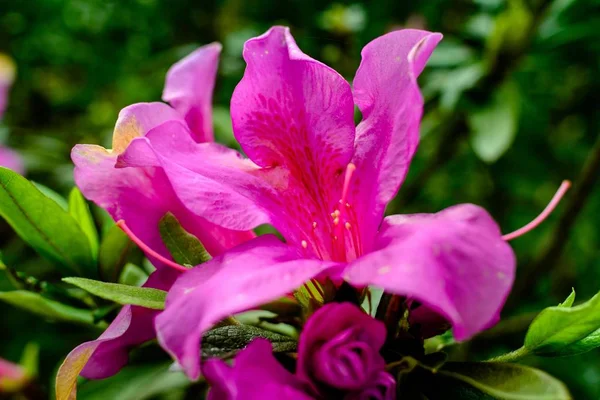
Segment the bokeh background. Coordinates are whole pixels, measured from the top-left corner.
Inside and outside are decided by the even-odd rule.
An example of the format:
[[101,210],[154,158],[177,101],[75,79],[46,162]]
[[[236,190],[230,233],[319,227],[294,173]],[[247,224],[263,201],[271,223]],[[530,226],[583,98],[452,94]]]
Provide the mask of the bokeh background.
[[[73,185],[69,151],[76,142],[108,145],[119,110],[132,103],[159,100],[168,67],[199,45],[217,41],[224,45],[214,100],[216,140],[235,147],[228,112],[229,98],[245,67],[240,55],[244,41],[278,23],[290,26],[299,45],[306,53],[330,65],[351,80],[360,60],[360,48],[375,37],[394,29],[410,27],[442,32],[445,36],[419,80],[427,102],[421,144],[406,181],[389,212],[434,212],[458,202],[472,202],[486,207],[507,233],[525,224],[543,209],[563,179],[571,179],[575,185],[556,212],[541,227],[513,242],[519,260],[518,281],[505,310],[505,321],[469,344],[454,347],[453,358],[478,359],[520,346],[527,325],[538,310],[562,301],[574,287],[581,301],[600,291],[600,116],[598,112],[600,83],[600,0],[429,0],[425,1],[207,0],[0,0],[0,51],[13,57],[19,71],[0,130],[0,141],[18,150],[25,158],[29,178],[65,195]],[[61,359],[78,343],[97,337],[98,329],[48,321],[1,303],[0,356],[17,362],[27,343],[40,344],[40,384],[42,393],[50,393],[54,372]],[[84,385],[80,398],[191,398],[189,392],[147,365],[130,368],[108,382]],[[566,382],[576,399],[600,399],[600,351],[595,351],[573,358],[527,360]],[[4,264],[31,277],[29,285],[40,285],[52,276],[47,265],[3,224],[0,240]],[[160,352],[150,349],[140,359],[167,359]],[[139,392],[160,377],[165,393],[158,389]],[[11,282],[0,272],[0,290],[11,289]]]

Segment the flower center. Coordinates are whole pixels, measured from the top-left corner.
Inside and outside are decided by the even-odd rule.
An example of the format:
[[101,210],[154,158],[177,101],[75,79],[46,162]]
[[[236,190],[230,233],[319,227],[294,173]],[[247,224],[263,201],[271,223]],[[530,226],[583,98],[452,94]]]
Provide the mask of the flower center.
[[[348,195],[352,178],[357,166],[350,162],[346,167],[341,197],[338,202],[336,208],[331,212],[326,220],[326,226],[322,227],[315,221],[312,222],[311,231],[306,239],[301,240],[301,245],[304,250],[312,250],[316,256],[323,260],[329,259],[342,262],[352,261],[360,256],[363,250],[361,240],[358,220],[355,209],[348,201]],[[331,240],[328,242],[318,238],[323,236],[321,231],[316,231],[319,229],[324,230],[326,234]]]

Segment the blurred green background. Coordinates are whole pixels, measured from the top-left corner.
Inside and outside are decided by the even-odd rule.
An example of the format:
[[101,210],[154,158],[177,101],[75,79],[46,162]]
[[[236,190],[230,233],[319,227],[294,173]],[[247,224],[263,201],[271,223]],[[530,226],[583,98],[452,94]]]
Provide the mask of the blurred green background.
[[[600,190],[597,185],[600,172],[600,115],[598,111],[600,84],[600,0],[541,0],[313,1],[231,0],[227,1],[143,0],[0,0],[0,51],[13,57],[19,71],[0,130],[0,139],[25,156],[29,178],[66,195],[72,184],[71,147],[77,143],[99,143],[108,146],[119,110],[132,103],[159,100],[167,67],[200,45],[219,40],[224,46],[214,100],[216,140],[234,146],[228,111],[229,98],[245,67],[240,55],[244,41],[276,24],[288,25],[303,51],[331,66],[351,80],[360,60],[360,48],[377,36],[396,28],[411,27],[442,32],[445,36],[419,80],[427,102],[421,144],[406,181],[390,212],[433,212],[459,202],[473,202],[487,208],[506,233],[522,226],[543,209],[563,179],[573,180],[574,187],[550,219],[533,232],[513,242],[519,261],[518,282],[505,310],[506,322],[467,345],[459,346],[454,357],[472,360],[519,347],[532,313],[563,300],[574,286],[580,301],[600,291]],[[16,362],[29,341],[41,345],[40,383],[48,391],[57,364],[77,343],[97,337],[99,331],[68,324],[47,322],[1,303],[0,356]],[[575,357],[546,360],[533,358],[530,362],[565,381],[576,399],[600,399],[600,353],[596,351]],[[48,279],[47,266],[4,225],[0,235],[4,263],[41,280]],[[166,398],[184,398],[182,392],[172,390]],[[0,289],[11,289],[10,283],[1,276]],[[104,398],[129,398],[102,391]],[[128,375],[123,375],[121,382],[137,382]],[[135,368],[125,372],[136,375]]]

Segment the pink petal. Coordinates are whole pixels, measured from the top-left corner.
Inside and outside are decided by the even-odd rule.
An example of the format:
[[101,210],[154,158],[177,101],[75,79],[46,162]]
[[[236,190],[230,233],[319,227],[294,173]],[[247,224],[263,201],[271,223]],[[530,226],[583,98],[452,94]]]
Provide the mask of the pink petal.
[[25,372],[23,368],[19,365],[0,358],[0,394],[1,392],[2,386],[1,384],[3,380],[19,380],[25,377]]
[[191,379],[197,379],[199,374],[200,337],[215,324],[227,316],[247,310],[281,297],[293,291],[307,281],[336,264],[304,259],[298,250],[281,242],[278,238],[272,235],[265,235],[243,244],[212,260],[201,267],[187,272],[175,284],[167,296],[166,309],[156,319],[156,326],[159,342],[179,363]]
[[24,165],[23,160],[19,154],[15,151],[9,148],[0,145],[0,166],[8,168],[20,174],[25,174],[25,169]]
[[115,129],[114,146],[112,153],[95,145],[76,145],[72,152],[72,158],[75,164],[75,182],[86,197],[108,211],[115,220],[123,219],[136,236],[156,251],[165,256],[169,254],[158,232],[158,221],[168,212],[173,213],[187,231],[195,235],[212,255],[217,255],[227,249],[253,237],[252,232],[241,232],[224,229],[209,222],[201,216],[193,214],[184,207],[175,194],[164,172],[157,168],[114,168],[118,156],[116,148],[129,146],[133,138],[145,135],[152,127],[153,123],[163,123],[166,117],[174,117],[180,119],[173,121],[180,129],[170,132],[177,138],[189,138],[189,131],[173,109],[162,103],[151,103],[130,106],[121,113]]
[[365,46],[362,52],[362,60],[353,83],[354,87],[354,99],[363,116],[363,121],[358,125],[355,146],[355,153],[352,161],[357,167],[350,196],[350,202],[359,209],[360,224],[367,247],[369,238],[373,237],[383,215],[386,205],[394,196],[405,177],[419,141],[419,126],[423,110],[423,101],[416,79],[423,69],[428,58],[437,44],[442,38],[441,34],[409,29],[389,33],[374,40]]
[[113,151],[119,153],[123,152],[134,138],[144,136],[149,131],[155,127],[165,122],[172,120],[182,121],[181,116],[174,109],[163,103],[157,102],[151,103],[137,103],[124,108],[120,112],[114,129],[112,145]]
[[214,142],[212,122],[212,98],[218,66],[218,60],[222,45],[214,43],[199,48],[171,67],[168,72],[162,97],[164,101],[168,102],[182,115],[189,126],[195,140],[199,142]]
[[248,157],[261,167],[281,167],[288,175],[284,183],[286,188],[279,193],[286,220],[279,219],[279,228],[287,239],[297,244],[314,236],[312,226],[315,221],[319,227],[316,233],[320,241],[330,242],[332,224],[329,215],[335,209],[340,198],[344,170],[352,155],[354,138],[353,103],[350,86],[337,72],[301,52],[287,28],[275,26],[262,36],[249,40],[245,45],[243,55],[248,65],[243,78],[232,95],[231,110],[234,133]]
[[464,340],[495,323],[512,285],[515,273],[515,257],[511,248],[502,238],[498,226],[484,209],[473,205],[466,204],[452,207],[435,214],[396,215],[386,218],[377,241],[375,251],[360,258],[350,265],[343,275],[347,281],[358,286],[374,285],[393,293],[418,300],[448,320],[452,324],[455,337],[459,340]]
[[211,143],[198,144],[189,139],[180,138],[176,133],[182,126],[176,122],[171,122],[162,125],[150,132],[147,137],[134,140],[125,153],[118,158],[118,166],[132,168],[156,168],[165,174],[178,199],[191,213],[202,216],[217,225],[236,230],[247,230],[270,221],[268,215],[259,207],[261,196],[264,190],[269,190],[263,180],[253,174],[260,172],[251,161],[241,159],[238,153],[225,147]]

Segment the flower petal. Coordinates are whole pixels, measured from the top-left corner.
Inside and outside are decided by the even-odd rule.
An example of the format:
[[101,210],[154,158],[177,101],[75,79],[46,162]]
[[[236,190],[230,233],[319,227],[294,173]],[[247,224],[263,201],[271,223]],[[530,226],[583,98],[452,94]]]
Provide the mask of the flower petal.
[[[329,303],[318,310],[310,317],[304,327],[299,341],[297,371],[298,377],[305,382],[317,393],[320,384],[326,383],[330,386],[340,389],[349,390],[355,390],[363,388],[365,384],[364,380],[370,380],[382,370],[385,363],[379,352],[386,339],[386,329],[384,324],[366,314],[358,307],[350,303]],[[363,345],[364,351],[354,353],[357,362],[344,364],[343,360],[323,350],[329,347],[354,349],[356,343]]]
[[243,244],[212,260],[201,267],[185,273],[175,284],[167,297],[166,308],[156,319],[157,335],[161,344],[179,363],[191,379],[198,379],[199,373],[200,339],[203,333],[227,316],[250,309],[288,294],[308,280],[336,264],[304,259],[299,251],[293,247],[285,244],[273,235],[265,235]]
[[465,204],[452,207],[435,214],[397,215],[386,218],[378,238],[375,251],[356,260],[344,273],[345,279],[354,285],[365,286],[371,284],[390,292],[418,300],[448,320],[452,324],[455,337],[459,340],[465,340],[496,322],[514,280],[515,268],[515,257],[511,248],[502,238],[498,226],[484,209],[473,205]]
[[151,103],[139,103],[131,105],[121,110],[118,117],[113,134],[113,139],[112,144],[114,152],[119,153],[123,152],[134,138],[144,136],[149,131],[155,127],[167,121],[173,120],[182,121],[181,117],[174,109],[163,103],[157,102]]
[[217,43],[212,43],[196,50],[170,68],[168,72],[162,97],[164,101],[170,103],[185,119],[196,141],[201,142],[210,142],[214,141],[212,122],[212,98],[218,66],[218,61],[221,50],[221,45]]
[[247,66],[244,76],[234,92],[231,103],[231,110],[234,133],[248,157],[261,167],[280,167],[287,172],[286,190],[279,193],[286,217],[284,237],[297,243],[311,238],[313,222],[317,222],[319,227],[316,234],[330,242],[332,224],[329,215],[336,208],[341,195],[343,172],[352,156],[355,129],[353,117],[354,109],[350,86],[337,72],[301,52],[287,28],[274,26],[265,34],[246,42],[243,53]]
[[0,145],[0,166],[8,168],[20,174],[25,174],[25,169],[24,165],[23,160],[19,154],[15,151],[9,148]]
[[[128,361],[128,352],[131,347],[145,342],[155,337],[153,322],[158,311],[136,306],[127,306],[123,307],[118,315],[98,339],[83,343],[70,352],[58,371],[56,379],[56,400],[65,400],[74,398],[77,378],[80,374],[89,379],[104,379],[117,373]],[[179,274],[175,271],[168,269],[162,269],[154,272],[143,286],[166,290],[171,286]]]
[[[250,232],[234,231],[219,227],[200,216],[192,213],[184,206],[175,194],[164,172],[158,168],[115,168],[118,155],[114,150],[127,145],[137,136],[145,135],[154,123],[162,124],[167,117],[175,116],[178,120],[166,123],[175,124],[180,128],[169,132],[177,138],[189,138],[189,131],[184,123],[170,107],[161,103],[149,103],[131,106],[121,112],[115,131],[115,148],[112,152],[95,145],[76,145],[72,152],[72,158],[75,164],[75,182],[85,196],[107,211],[116,220],[123,219],[136,236],[161,255],[170,257],[158,230],[158,222],[168,212],[173,213],[187,231],[195,235],[213,256],[255,236]],[[173,114],[166,110],[172,110]]]
[[277,361],[273,355],[271,343],[264,339],[255,339],[235,357],[234,365],[230,366],[220,359],[211,359],[204,363],[202,370],[204,376],[211,386],[207,400],[246,400],[271,398],[273,399],[308,400],[313,399],[302,390],[301,383]]
[[213,223],[230,229],[241,230],[251,229],[261,224],[269,222],[269,217],[258,205],[264,206],[270,196],[263,195],[268,190],[265,182],[253,174],[258,172],[258,167],[248,160],[241,159],[238,153],[214,143],[196,143],[189,139],[180,138],[176,132],[183,128],[178,122],[170,122],[157,127],[144,138],[135,139],[118,160],[118,167],[141,168],[155,168],[164,172],[178,199],[190,212],[204,217]]
[[353,82],[354,88],[354,99],[363,116],[363,120],[357,128],[354,156],[352,162],[357,166],[350,194],[350,200],[353,205],[360,208],[362,230],[365,240],[373,237],[382,217],[387,203],[392,199],[405,177],[419,141],[419,128],[423,107],[423,101],[416,79],[423,69],[428,58],[437,44],[442,38],[441,34],[417,30],[407,29],[389,33],[374,40],[365,46],[362,52],[362,60]]

